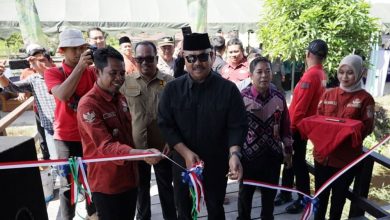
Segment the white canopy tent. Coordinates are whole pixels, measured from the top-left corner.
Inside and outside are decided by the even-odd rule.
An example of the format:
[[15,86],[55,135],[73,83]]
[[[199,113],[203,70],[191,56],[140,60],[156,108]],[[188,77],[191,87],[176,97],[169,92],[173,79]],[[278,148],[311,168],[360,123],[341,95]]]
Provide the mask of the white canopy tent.
[[[35,0],[36,7],[41,21],[44,32],[49,35],[57,33],[68,26],[85,30],[90,27],[98,26],[109,32],[154,33],[162,32],[169,34],[180,32],[180,28],[188,25],[189,21],[186,0],[81,0]],[[255,29],[260,18],[261,0],[245,0],[241,1],[223,0],[208,0],[207,20],[208,22],[208,32],[214,33],[220,30],[226,33],[233,30],[237,30],[241,33],[245,33],[250,29]],[[0,0],[0,37],[4,38],[18,30],[18,21],[16,11],[15,0]]]

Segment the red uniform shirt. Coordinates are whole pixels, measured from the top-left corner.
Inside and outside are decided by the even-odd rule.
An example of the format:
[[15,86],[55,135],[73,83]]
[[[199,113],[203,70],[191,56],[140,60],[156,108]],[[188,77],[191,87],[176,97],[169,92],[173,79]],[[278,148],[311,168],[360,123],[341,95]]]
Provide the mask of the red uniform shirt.
[[229,80],[235,83],[239,82],[250,77],[249,69],[248,64],[245,58],[239,65],[235,66],[229,63],[222,67],[221,73],[224,78]]
[[325,90],[325,84],[326,78],[325,73],[321,64],[319,64],[311,67],[306,71],[296,86],[293,93],[293,97],[289,108],[289,112],[291,120],[291,128],[293,133],[297,131],[297,126],[302,119],[316,114],[318,104],[321,97]]
[[[89,67],[84,71],[75,91],[76,96],[73,96],[70,100],[66,102],[62,101],[55,97],[56,107],[54,114],[54,121],[53,125],[54,131],[54,139],[66,141],[80,141],[80,137],[79,132],[77,126],[76,111],[69,107],[69,103],[70,104],[75,102],[75,97],[81,97],[89,91],[93,86],[96,80],[96,75],[94,67]],[[47,85],[49,93],[51,93],[52,88],[59,85],[63,83],[66,79],[73,72],[73,68],[67,65],[63,61],[62,66],[64,73],[56,67],[51,68],[45,71],[44,76],[46,85]]]
[[[362,125],[361,132],[362,140],[373,131],[374,121],[374,108],[375,102],[371,95],[364,90],[349,93],[339,88],[334,88],[324,93],[323,97],[322,97],[318,106],[318,115],[331,116],[341,118],[347,118],[362,121],[363,127]],[[351,139],[347,139],[347,141],[342,143],[331,153],[325,158],[320,157],[314,153],[314,157],[316,161],[325,165],[341,168],[351,162],[361,154],[361,143],[359,147],[352,147]]]
[[[118,93],[115,97],[102,90],[96,84],[80,101],[77,116],[78,124],[83,147],[83,151],[84,157],[114,156],[130,154],[131,146],[134,146],[132,137],[131,118],[125,97]],[[116,160],[118,161],[101,162],[88,164],[88,181],[92,192],[99,192],[107,194],[116,194],[124,192],[136,187],[138,183],[137,163],[133,161]]]

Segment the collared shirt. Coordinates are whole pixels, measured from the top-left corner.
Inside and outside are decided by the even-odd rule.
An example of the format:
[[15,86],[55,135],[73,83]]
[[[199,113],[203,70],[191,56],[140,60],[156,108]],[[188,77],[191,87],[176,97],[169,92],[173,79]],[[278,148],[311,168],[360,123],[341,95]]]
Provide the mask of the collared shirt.
[[267,156],[274,155],[277,157],[282,158],[283,154],[283,149],[281,145],[283,141],[285,153],[292,154],[292,143],[290,127],[290,119],[286,101],[283,95],[276,90],[270,87],[268,91],[268,95],[264,96],[256,90],[254,86],[250,85],[241,91],[246,110],[249,123],[249,130],[243,146],[242,152],[246,160],[253,160],[265,155]]
[[[56,107],[54,114],[54,139],[66,141],[80,141],[80,137],[77,124],[76,111],[69,106],[73,106],[76,107],[78,103],[78,99],[88,92],[93,86],[96,80],[96,75],[94,67],[88,67],[82,74],[81,78],[76,88],[75,92],[72,96],[69,101],[62,101],[55,97]],[[49,93],[51,93],[51,89],[56,86],[61,85],[69,76],[72,72],[74,68],[67,65],[64,62],[62,63],[63,73],[59,68],[55,67],[49,69],[45,71],[44,76],[45,80]]]
[[[131,134],[131,118],[125,97],[119,93],[113,96],[99,88],[96,83],[93,88],[84,96],[80,100],[77,113],[78,126],[83,147],[83,153],[84,157],[116,156],[129,154],[133,142]],[[116,160],[118,161],[113,161],[94,163],[88,164],[88,181],[92,192],[99,192],[109,194],[116,194],[124,192],[136,187],[138,183],[137,163],[133,161]]]
[[157,124],[157,107],[163,90],[168,82],[174,80],[173,76],[168,75],[158,71],[155,77],[147,83],[138,72],[134,74],[126,77],[125,82],[121,89],[121,91],[126,97],[130,112],[132,116],[133,136],[136,148],[156,148],[162,150],[164,146],[165,142],[163,139]]
[[170,62],[166,62],[162,57],[159,57],[157,67],[162,73],[167,74],[171,76],[175,75],[174,74],[175,62],[175,58],[173,58]]
[[235,83],[237,83],[241,81],[250,77],[249,67],[248,63],[246,59],[244,59],[241,63],[236,66],[231,64],[232,63],[228,63],[221,69],[221,73],[224,78],[229,80]]
[[138,71],[137,70],[135,59],[132,56],[130,57],[125,56],[127,55],[123,55],[124,59],[125,67],[126,74],[129,75],[134,73]]
[[[327,91],[323,94],[318,106],[318,114],[321,115],[352,119],[361,121],[363,125],[361,132],[362,140],[372,132],[374,127],[374,110],[375,102],[371,95],[364,90],[360,90],[355,92],[347,92],[339,88],[334,88]],[[323,158],[316,154],[316,151],[313,152],[314,157],[317,162],[330,166],[339,168],[343,167],[358,157],[361,153],[361,147],[352,148],[348,141],[352,141],[349,138],[342,146],[338,146],[333,152],[328,155],[328,158]]]
[[229,148],[235,145],[242,146],[246,136],[247,128],[247,121],[245,113],[245,108],[240,94],[236,86],[231,82],[224,79],[216,73],[212,71],[203,83],[194,82],[188,74],[176,79],[168,84],[163,92],[158,109],[158,123],[165,138],[170,147],[182,142],[191,150],[200,156],[201,159],[210,161],[214,160],[219,161],[226,161],[228,157]]
[[291,120],[291,128],[293,133],[298,132],[296,126],[300,123],[302,119],[316,114],[318,104],[321,97],[325,90],[326,77],[322,65],[318,64],[309,68],[304,74],[294,89],[293,96],[289,109]]
[[54,116],[55,106],[55,101],[53,96],[49,93],[43,77],[41,74],[36,73],[23,80],[14,83],[11,81],[9,81],[9,85],[6,89],[12,92],[32,92],[35,98],[35,102],[37,107],[39,116],[40,118],[41,126],[51,134],[54,132],[53,127]]

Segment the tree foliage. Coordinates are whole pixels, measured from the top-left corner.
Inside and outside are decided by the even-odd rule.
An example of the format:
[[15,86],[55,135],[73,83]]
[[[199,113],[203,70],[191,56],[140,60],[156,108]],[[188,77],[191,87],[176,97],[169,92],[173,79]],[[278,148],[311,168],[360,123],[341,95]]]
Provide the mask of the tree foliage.
[[264,0],[263,13],[258,33],[259,40],[263,43],[265,54],[269,54],[272,59],[281,54],[283,60],[291,60],[296,61],[303,60],[306,48],[311,41],[315,39],[323,39],[328,43],[329,49],[329,54],[324,67],[329,75],[333,76],[340,60],[346,55],[359,51],[360,54],[368,58],[372,43],[378,41],[379,25],[376,18],[370,17],[369,12],[370,5],[363,0]]

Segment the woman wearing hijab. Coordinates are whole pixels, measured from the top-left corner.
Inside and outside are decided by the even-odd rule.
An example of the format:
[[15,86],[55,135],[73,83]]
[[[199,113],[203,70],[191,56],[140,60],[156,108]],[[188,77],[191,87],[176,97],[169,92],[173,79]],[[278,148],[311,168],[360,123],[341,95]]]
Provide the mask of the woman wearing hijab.
[[[318,114],[321,115],[342,118],[357,120],[362,122],[361,132],[362,140],[373,131],[374,119],[374,107],[375,103],[373,97],[362,88],[362,84],[363,62],[361,57],[356,55],[348,55],[342,59],[338,68],[337,77],[340,83],[339,87],[328,90],[323,94],[318,107]],[[315,186],[317,190],[332,176],[359,156],[362,152],[362,143],[357,147],[352,147],[349,140],[343,142],[338,146],[330,154],[325,157],[320,156],[314,152],[315,166]],[[357,171],[356,166],[341,176],[319,195],[319,207],[314,220],[325,219],[325,217],[330,191],[332,191],[331,203],[329,219],[340,219],[345,202],[348,189]]]

